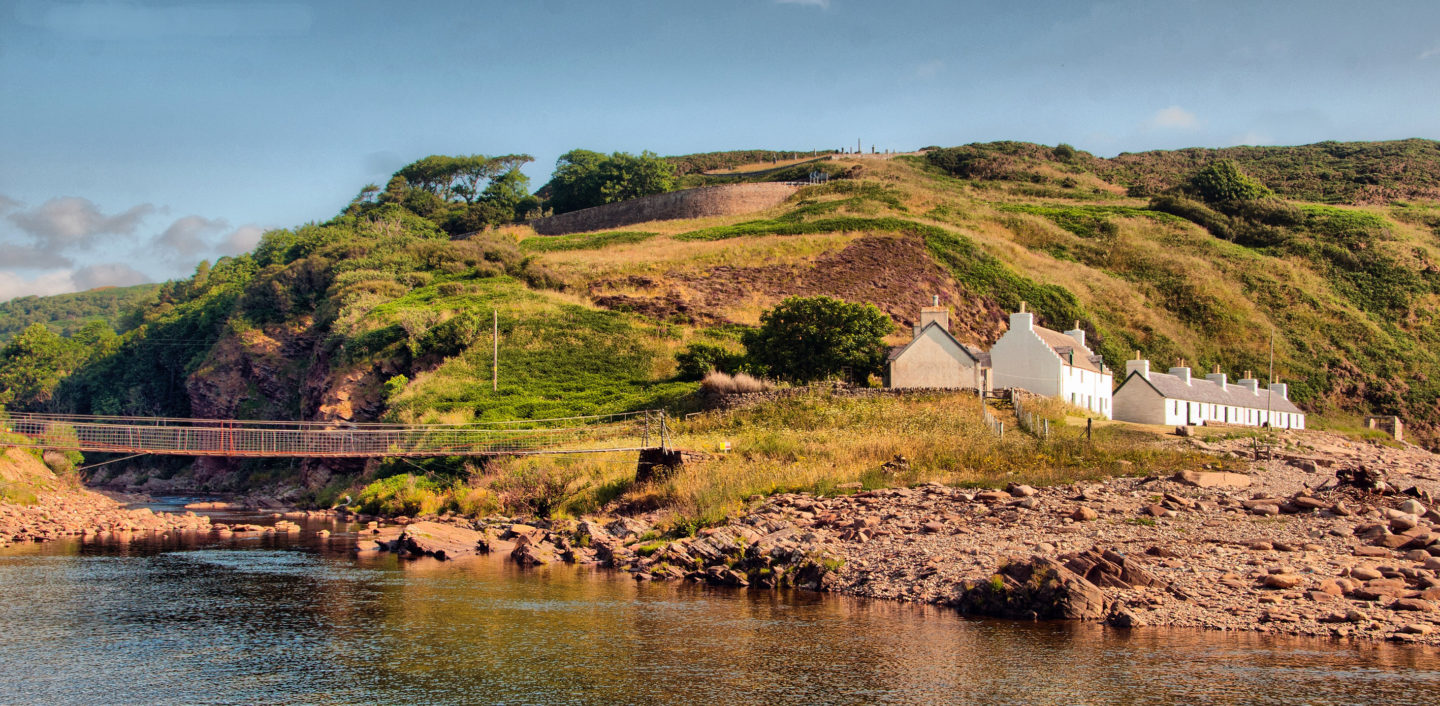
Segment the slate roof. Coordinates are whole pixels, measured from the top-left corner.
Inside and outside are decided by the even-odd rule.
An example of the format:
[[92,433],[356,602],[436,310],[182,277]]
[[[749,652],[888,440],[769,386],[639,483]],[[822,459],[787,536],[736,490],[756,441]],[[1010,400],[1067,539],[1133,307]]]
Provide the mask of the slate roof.
[[[1267,409],[1267,398],[1272,396],[1270,390],[1262,389],[1252,394],[1247,388],[1231,383],[1224,390],[1216,383],[1206,379],[1192,376],[1188,386],[1177,376],[1166,373],[1150,373],[1148,381],[1136,371],[1117,388],[1116,394],[1134,379],[1146,382],[1164,398],[1184,401],[1242,407],[1253,409]],[[1275,394],[1269,407],[1272,411],[1299,414],[1305,413],[1286,398]]]
[[934,326],[960,349],[983,366],[988,367],[990,358],[988,353],[982,352],[978,348],[960,343],[942,326],[937,322],[932,321],[913,338],[911,342],[905,345],[891,348],[887,357],[887,362],[892,362],[898,358],[910,347],[924,335],[925,331]]
[[[1076,339],[1069,335],[1036,325],[1032,327],[1034,332],[1065,361],[1075,367],[1092,371],[1097,373],[1102,372],[1098,364],[1099,357],[1084,353],[1085,349]],[[1071,359],[1071,352],[1078,352],[1073,361]]]

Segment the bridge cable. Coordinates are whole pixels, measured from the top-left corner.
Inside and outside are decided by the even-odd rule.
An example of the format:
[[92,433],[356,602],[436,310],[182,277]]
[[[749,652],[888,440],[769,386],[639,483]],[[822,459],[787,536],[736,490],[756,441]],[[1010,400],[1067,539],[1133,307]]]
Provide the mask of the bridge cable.
[[140,453],[134,454],[122,458],[85,466],[74,469],[77,472],[127,460],[140,456],[148,455],[148,452],[144,452]]

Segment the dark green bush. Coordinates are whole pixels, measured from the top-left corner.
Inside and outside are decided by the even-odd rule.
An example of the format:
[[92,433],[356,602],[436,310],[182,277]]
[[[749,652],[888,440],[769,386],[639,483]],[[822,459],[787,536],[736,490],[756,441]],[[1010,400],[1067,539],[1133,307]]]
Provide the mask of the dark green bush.
[[712,371],[727,373],[734,373],[739,371],[745,360],[744,354],[735,352],[720,345],[705,343],[693,343],[684,351],[676,355],[678,367],[677,377],[684,380],[699,380]]

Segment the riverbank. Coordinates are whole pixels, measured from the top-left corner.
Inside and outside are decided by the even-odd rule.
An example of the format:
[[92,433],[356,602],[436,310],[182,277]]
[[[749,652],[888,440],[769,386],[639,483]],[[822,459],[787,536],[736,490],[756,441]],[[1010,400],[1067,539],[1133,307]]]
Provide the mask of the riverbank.
[[[1432,501],[1440,491],[1440,459],[1422,450],[1356,442],[1323,432],[1290,433],[1290,453],[1259,461],[1250,460],[1250,439],[1178,439],[1173,443],[1227,458],[1244,473],[1208,471],[1106,480],[1037,488],[1015,484],[1005,490],[960,489],[930,482],[916,487],[858,491],[844,487],[834,496],[793,493],[753,498],[749,508],[726,523],[680,540],[664,540],[640,518],[528,524],[502,518],[476,522],[451,517],[407,526],[375,527],[360,548],[448,556],[487,551],[508,553],[521,564],[597,563],[625,571],[640,580],[688,580],[735,586],[796,586],[853,595],[951,606],[966,614],[1100,621],[1122,627],[1164,626],[1377,639],[1440,645],[1440,518]],[[1338,484],[1336,471],[1361,468],[1384,472],[1392,490],[1380,493]]]
[[210,531],[210,518],[192,513],[157,513],[147,508],[132,509],[124,506],[132,499],[111,497],[58,477],[42,460],[23,448],[6,448],[0,455],[0,480],[5,484],[6,494],[0,502],[0,546],[18,542],[43,542],[70,536],[133,532]]

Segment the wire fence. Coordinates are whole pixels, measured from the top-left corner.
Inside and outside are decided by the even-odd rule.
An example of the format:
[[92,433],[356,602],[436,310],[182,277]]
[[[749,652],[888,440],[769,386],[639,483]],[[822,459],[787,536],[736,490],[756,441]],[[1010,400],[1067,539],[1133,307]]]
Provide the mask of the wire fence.
[[992,412],[988,405],[984,405],[982,397],[982,415],[986,424],[998,438],[1003,439],[1005,426]]
[[1035,413],[1026,411],[1023,399],[1018,395],[1012,395],[1012,404],[1017,418],[1017,422],[1020,427],[1040,439],[1048,439],[1050,435],[1050,423],[1049,419]]
[[418,425],[90,416],[16,413],[0,414],[0,431],[7,432],[0,445],[89,452],[248,457],[412,457],[518,455],[632,451],[668,446],[668,420],[661,409],[630,413],[549,419],[505,421],[457,425]]

